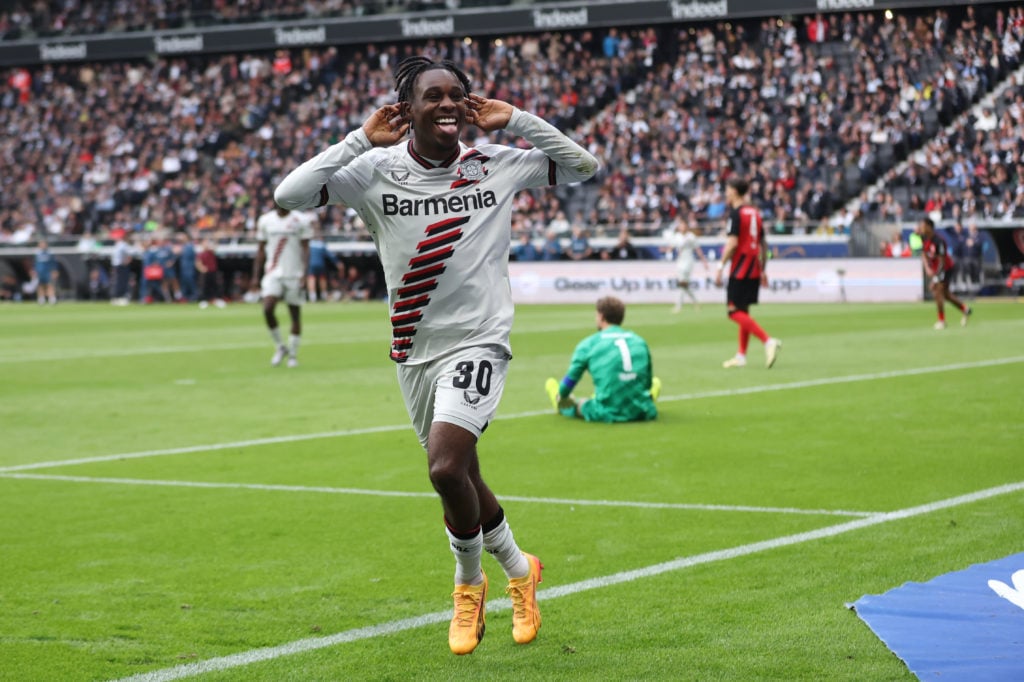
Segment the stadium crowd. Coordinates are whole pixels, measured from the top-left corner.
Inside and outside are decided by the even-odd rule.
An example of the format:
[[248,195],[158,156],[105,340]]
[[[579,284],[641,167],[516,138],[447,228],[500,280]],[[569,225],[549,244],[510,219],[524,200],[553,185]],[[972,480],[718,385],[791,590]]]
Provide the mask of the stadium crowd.
[[[1022,10],[996,11],[990,24],[979,23],[970,7],[959,24],[952,24],[944,10],[915,17],[901,15],[889,22],[879,13],[849,14],[815,21],[824,24],[817,42],[810,40],[812,17],[805,20],[803,40],[798,26],[789,20],[764,20],[754,36],[741,24],[680,30],[677,53],[648,71],[641,87],[622,93],[614,104],[583,128],[599,143],[607,174],[587,223],[659,226],[682,210],[710,226],[724,213],[723,180],[735,172],[752,178],[753,197],[778,230],[816,230],[863,188],[884,177],[896,182],[895,165],[927,142],[930,148],[947,142],[940,130],[1018,66],[1022,31]],[[878,218],[880,206],[865,200],[864,217]],[[954,172],[946,153],[932,172]],[[1018,169],[1011,165],[1005,181],[1024,182]],[[1013,147],[1019,135],[998,142]],[[906,211],[925,207],[903,206]]]
[[[146,233],[192,229],[224,238],[240,238],[252,230],[257,215],[271,205],[273,186],[284,171],[336,140],[339,132],[358,128],[371,110],[394,97],[390,68],[402,57],[415,51],[457,59],[489,95],[509,99],[569,128],[629,83],[629,64],[616,57],[612,66],[582,48],[567,35],[511,37],[491,46],[486,63],[478,42],[457,41],[349,52],[337,48],[259,55],[231,55],[161,60],[154,63],[49,64],[35,70],[13,69],[0,102],[0,126],[5,132],[0,151],[7,167],[21,170],[5,177],[0,215],[0,241],[24,242],[41,234],[106,236],[115,229]],[[355,214],[335,209],[323,219],[328,233],[367,238]],[[554,201],[537,192],[520,205],[540,222],[555,215]],[[496,86],[484,73],[513,85]]]
[[959,223],[969,218],[992,220],[1024,218],[1024,83],[1015,83],[990,105],[983,107],[979,114],[958,119],[947,129],[929,140],[910,156],[906,172],[890,177],[891,191],[899,196],[889,201],[898,216],[903,205],[911,210],[928,213],[935,221],[953,221]]
[[152,0],[142,3],[119,0],[16,0],[0,11],[0,40],[10,40],[75,35],[173,29],[223,24],[369,15],[391,10],[415,10],[423,4],[415,0],[247,0]]
[[[970,7],[952,18],[944,9],[887,18],[878,12],[745,22],[550,33],[482,40],[436,40],[421,44],[282,50],[271,53],[185,57],[152,61],[57,64],[8,69],[0,102],[0,155],[7,169],[0,196],[0,242],[25,243],[45,236],[84,235],[105,239],[114,231],[147,234],[188,231],[226,241],[250,236],[257,216],[271,205],[271,191],[285,171],[358,126],[374,108],[393,99],[391,67],[411,52],[454,59],[468,72],[478,93],[515,103],[570,131],[604,162],[599,178],[576,188],[521,193],[513,230],[537,238],[551,231],[567,236],[575,225],[603,235],[658,234],[678,215],[717,231],[725,211],[722,184],[734,172],[752,177],[753,196],[777,231],[835,229],[826,221],[845,203],[881,177],[892,186],[887,194],[861,196],[860,212],[872,218],[934,210],[932,198],[918,203],[921,186],[931,190],[951,217],[1005,213],[1008,196],[1019,209],[1024,169],[1018,162],[1023,92],[1010,89],[1011,102],[981,121],[956,118],[1019,65],[1024,10],[1016,7],[979,12]],[[325,233],[355,240],[368,238],[355,212],[334,207],[321,216]],[[900,161],[910,158],[907,173],[894,173]],[[86,3],[49,3],[84,10]],[[999,153],[1015,163],[994,163]]]

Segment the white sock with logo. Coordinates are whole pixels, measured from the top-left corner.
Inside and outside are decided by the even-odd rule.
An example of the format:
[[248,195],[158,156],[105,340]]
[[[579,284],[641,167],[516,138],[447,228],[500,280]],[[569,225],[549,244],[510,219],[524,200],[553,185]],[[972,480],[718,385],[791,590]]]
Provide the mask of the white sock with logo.
[[502,567],[508,578],[521,578],[529,573],[530,567],[528,562],[515,541],[511,530],[505,519],[503,511],[499,511],[499,519],[491,523],[498,523],[495,527],[483,534],[483,548],[496,559]]
[[446,527],[450,548],[456,561],[455,577],[454,581],[456,585],[478,585],[483,581],[481,562],[483,547],[483,538],[478,526],[476,534],[471,538],[459,538],[450,529]]

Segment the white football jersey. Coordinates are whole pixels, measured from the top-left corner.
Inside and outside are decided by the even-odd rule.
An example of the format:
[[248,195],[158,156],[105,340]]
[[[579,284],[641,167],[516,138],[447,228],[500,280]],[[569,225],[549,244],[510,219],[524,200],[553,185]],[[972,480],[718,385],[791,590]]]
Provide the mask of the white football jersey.
[[676,250],[676,262],[681,267],[691,265],[695,262],[695,249],[699,248],[697,236],[692,232],[688,232],[684,234],[677,231],[673,231],[669,238],[669,243],[672,248]]
[[411,140],[392,147],[371,149],[335,173],[326,184],[330,204],[341,202],[357,210],[367,226],[379,253],[389,294],[392,335],[391,360],[415,364],[429,361],[454,349],[475,346],[497,346],[511,354],[509,336],[514,315],[508,273],[512,197],[518,190],[574,181],[540,149],[527,150],[492,144],[472,148],[460,143],[459,151],[437,165],[415,153]]
[[266,262],[264,268],[265,274],[285,278],[300,278],[305,274],[306,264],[303,260],[301,241],[312,239],[315,216],[299,211],[292,211],[284,216],[279,215],[275,209],[261,215],[257,221],[257,241],[266,243]]

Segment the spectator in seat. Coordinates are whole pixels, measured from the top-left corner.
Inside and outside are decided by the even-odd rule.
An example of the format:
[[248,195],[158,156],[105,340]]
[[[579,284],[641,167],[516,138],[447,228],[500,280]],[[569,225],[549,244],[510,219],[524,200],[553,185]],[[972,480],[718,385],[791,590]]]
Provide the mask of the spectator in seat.
[[637,250],[631,242],[629,232],[626,228],[622,228],[619,232],[616,244],[608,249],[601,251],[600,256],[602,260],[628,260],[640,258]]
[[534,261],[539,260],[540,255],[538,250],[534,245],[530,234],[525,232],[519,236],[519,242],[513,248],[513,254],[514,260],[522,262]]
[[364,301],[369,300],[371,292],[366,278],[356,265],[349,265],[343,279],[340,284],[340,289],[344,300],[353,301]]
[[572,236],[567,254],[570,260],[578,261],[590,259],[593,255],[593,250],[589,243],[589,240],[584,229],[580,226],[574,226],[572,229]]
[[557,233],[552,230],[548,230],[545,240],[541,248],[541,260],[548,261],[562,260],[564,256],[562,247],[559,241]]
[[909,244],[903,239],[901,231],[895,231],[892,236],[891,240],[882,244],[881,255],[885,257],[898,258],[910,257],[912,254]]
[[984,245],[976,223],[972,221],[968,224],[968,231],[965,239],[964,258],[964,272],[968,287],[975,290],[981,287],[981,277],[984,249]]

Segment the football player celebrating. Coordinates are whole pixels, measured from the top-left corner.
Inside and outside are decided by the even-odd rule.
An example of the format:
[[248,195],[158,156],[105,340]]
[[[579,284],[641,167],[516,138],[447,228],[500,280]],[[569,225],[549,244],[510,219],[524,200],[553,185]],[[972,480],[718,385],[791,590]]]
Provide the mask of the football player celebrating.
[[[342,203],[357,210],[369,229],[382,263],[388,292],[392,330],[390,357],[397,365],[398,381],[414,427],[427,456],[430,480],[441,499],[450,547],[455,559],[454,615],[449,627],[449,646],[456,655],[473,652],[484,633],[487,580],[480,563],[483,549],[495,557],[506,574],[513,608],[513,638],[520,645],[534,640],[541,622],[535,594],[543,566],[535,556],[520,551],[497,499],[481,476],[476,443],[497,409],[511,357],[509,336],[514,312],[507,270],[513,196],[521,189],[587,180],[597,172],[598,159],[546,122],[507,103],[472,94],[469,78],[453,63],[412,56],[399,63],[395,72],[398,101],[375,110],[360,128],[291,172],[276,189],[275,199],[283,208],[302,209]],[[469,147],[460,138],[469,123],[486,133],[504,129],[533,144],[530,150],[494,144]]]
[[954,296],[949,290],[949,281],[952,276],[954,262],[947,249],[945,241],[935,233],[934,222],[926,216],[918,223],[918,232],[922,238],[922,259],[925,272],[929,280],[929,286],[937,306],[938,319],[933,327],[938,331],[946,328],[944,301],[949,301],[962,312],[961,326],[965,326],[973,310]]

